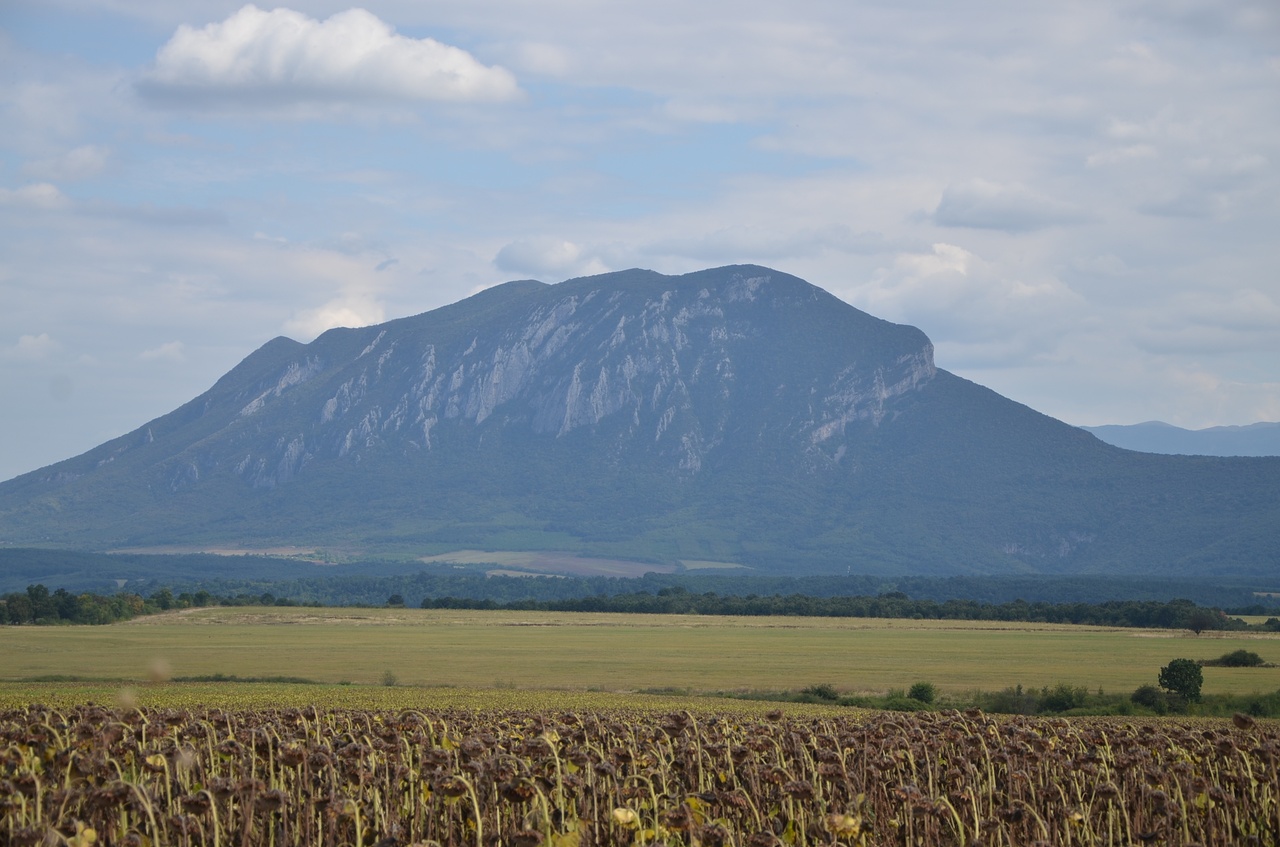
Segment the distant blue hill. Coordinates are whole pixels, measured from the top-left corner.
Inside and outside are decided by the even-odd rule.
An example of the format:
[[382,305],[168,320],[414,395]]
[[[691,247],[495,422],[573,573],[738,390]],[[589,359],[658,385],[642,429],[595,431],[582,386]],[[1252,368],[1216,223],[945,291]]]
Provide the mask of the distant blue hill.
[[1261,422],[1243,426],[1220,426],[1197,430],[1189,430],[1159,421],[1151,421],[1132,425],[1108,425],[1082,428],[1107,443],[1126,449],[1148,453],[1217,456],[1280,456],[1280,422]]

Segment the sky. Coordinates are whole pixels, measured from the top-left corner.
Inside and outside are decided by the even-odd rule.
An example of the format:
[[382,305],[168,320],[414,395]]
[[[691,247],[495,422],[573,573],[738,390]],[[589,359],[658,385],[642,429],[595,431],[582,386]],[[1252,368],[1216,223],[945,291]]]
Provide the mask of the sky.
[[1078,0],[1072,3],[932,0],[699,0],[375,0],[363,4],[294,0],[282,7],[202,0],[0,0],[0,480],[76,455],[191,400],[260,345],[281,334],[306,342],[329,327],[366,325],[434,309],[511,278],[563,279],[638,266],[672,274],[749,262],[800,276],[875,316],[920,327],[934,342],[937,365],[1076,426],[1163,420],[1186,428],[1280,420],[1280,6],[1272,0]]

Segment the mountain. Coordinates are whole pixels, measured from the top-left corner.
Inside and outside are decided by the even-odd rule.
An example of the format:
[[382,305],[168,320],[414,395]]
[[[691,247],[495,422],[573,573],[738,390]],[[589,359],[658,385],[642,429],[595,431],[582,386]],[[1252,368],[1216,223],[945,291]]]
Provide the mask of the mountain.
[[1082,428],[1109,444],[1136,451],[1165,454],[1225,456],[1280,456],[1280,422],[1261,422],[1243,426],[1219,426],[1196,430],[1189,430],[1159,421],[1151,421],[1133,425],[1108,425]]
[[736,562],[775,572],[1271,575],[1280,553],[1280,459],[1172,458],[1124,451],[934,366],[930,340],[917,329],[882,321],[793,276],[754,266],[736,266],[671,277],[638,269],[562,282],[513,281],[441,309],[371,327],[330,330],[308,345],[277,337],[248,357],[203,394],[173,412],[79,456],[0,484],[0,543],[106,549],[165,544],[298,545],[381,555],[424,555],[457,549],[550,550],[670,563],[682,559]]

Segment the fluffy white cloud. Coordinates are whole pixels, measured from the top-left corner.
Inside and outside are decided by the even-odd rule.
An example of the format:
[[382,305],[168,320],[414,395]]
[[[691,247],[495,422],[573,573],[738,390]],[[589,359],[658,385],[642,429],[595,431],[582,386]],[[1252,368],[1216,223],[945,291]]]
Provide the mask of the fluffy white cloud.
[[1002,230],[1009,232],[1026,232],[1060,224],[1076,223],[1084,219],[1084,215],[1072,206],[1033,191],[1020,184],[1000,184],[979,179],[948,185],[933,215],[933,220],[941,226]]
[[370,299],[357,296],[342,296],[317,308],[302,311],[285,324],[286,333],[308,342],[327,330],[339,327],[362,327],[382,322],[386,319],[385,310],[380,304]]
[[534,276],[548,276],[554,279],[606,272],[608,268],[599,258],[573,242],[551,238],[536,238],[511,242],[500,249],[494,259],[494,264],[500,269],[509,272]]
[[183,24],[157,54],[154,67],[137,82],[137,90],[149,99],[168,105],[234,104],[359,103],[369,100],[410,101],[502,101],[520,94],[514,76],[502,67],[485,66],[466,51],[428,38],[414,39],[400,35],[372,13],[354,8],[321,21],[289,9],[263,10],[248,4],[225,20],[198,28]]
[[[304,269],[310,278],[306,289],[328,286],[333,293],[318,306],[297,310],[284,324],[285,333],[302,341],[309,341],[326,330],[338,327],[360,327],[378,323],[388,319],[382,291],[394,269],[390,267],[378,272],[366,253],[359,250],[340,251],[330,247],[288,247],[277,250],[278,257],[297,269]],[[358,233],[346,233],[342,239],[349,245],[362,242]],[[318,300],[307,290],[306,301]]]

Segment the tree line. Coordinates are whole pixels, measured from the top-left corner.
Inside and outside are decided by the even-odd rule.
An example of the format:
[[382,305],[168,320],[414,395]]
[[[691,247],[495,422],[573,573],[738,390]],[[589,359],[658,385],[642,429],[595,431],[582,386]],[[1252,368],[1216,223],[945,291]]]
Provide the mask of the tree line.
[[24,591],[0,595],[0,623],[15,625],[104,624],[129,620],[135,617],[176,609],[213,606],[280,605],[300,605],[286,598],[278,598],[269,593],[258,595],[241,594],[233,596],[218,596],[207,591],[183,592],[175,596],[168,588],[161,589],[146,597],[128,592],[105,595],[88,592],[72,593],[62,588],[51,592],[42,584],[32,584]]
[[[643,614],[742,616],[804,616],[1049,623],[1123,627],[1204,630],[1244,630],[1249,626],[1219,609],[1204,607],[1184,598],[1170,601],[1109,601],[1098,603],[1007,602],[995,603],[956,599],[941,601],[911,598],[901,591],[872,596],[750,595],[741,596],[691,592],[680,586],[667,586],[654,593],[637,592],[551,600],[524,599],[505,601],[448,596],[421,599],[421,609],[446,609],[632,613]],[[169,610],[215,606],[321,606],[318,602],[303,603],[270,593],[221,595],[204,590],[176,594],[164,587],[147,596],[125,592],[109,595],[86,592],[75,594],[60,588],[51,592],[43,584],[32,584],[25,591],[0,595],[0,624],[105,624]],[[1280,632],[1280,619],[1272,617],[1262,628]],[[395,594],[384,605],[405,606],[404,596]]]
[[[1124,627],[1205,630],[1244,630],[1248,625],[1218,609],[1201,607],[1189,600],[1155,601],[1108,601],[1100,603],[1062,603],[1017,601],[994,603],[955,599],[943,601],[916,600],[899,591],[876,596],[817,597],[808,595],[737,596],[708,593],[696,594],[677,586],[662,589],[655,594],[633,593],[558,600],[523,600],[504,602],[453,597],[425,598],[421,608],[450,609],[496,609],[538,611],[641,613],[650,614],[698,614],[724,616],[802,616],[1053,623]],[[1280,619],[1271,618],[1266,627],[1280,631]]]

